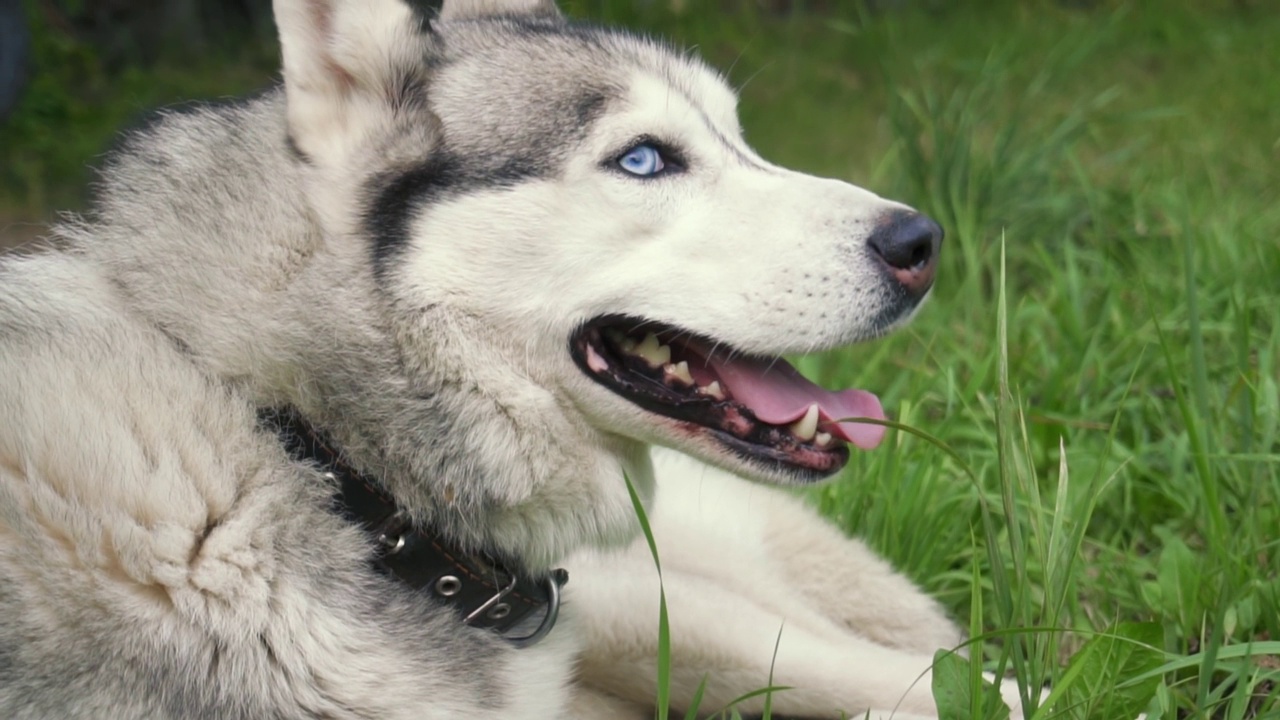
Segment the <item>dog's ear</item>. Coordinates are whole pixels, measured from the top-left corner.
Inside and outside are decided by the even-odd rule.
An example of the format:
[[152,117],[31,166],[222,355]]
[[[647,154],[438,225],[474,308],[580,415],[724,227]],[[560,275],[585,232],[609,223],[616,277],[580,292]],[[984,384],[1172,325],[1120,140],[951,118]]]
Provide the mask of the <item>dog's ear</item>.
[[290,137],[295,147],[311,161],[332,167],[340,165],[355,145],[369,138],[400,109],[414,104],[413,94],[420,91],[425,71],[424,59],[433,41],[429,28],[403,0],[274,0],[273,7],[281,43]]
[[532,16],[558,18],[560,14],[554,0],[445,0],[439,19],[446,21],[498,16]]

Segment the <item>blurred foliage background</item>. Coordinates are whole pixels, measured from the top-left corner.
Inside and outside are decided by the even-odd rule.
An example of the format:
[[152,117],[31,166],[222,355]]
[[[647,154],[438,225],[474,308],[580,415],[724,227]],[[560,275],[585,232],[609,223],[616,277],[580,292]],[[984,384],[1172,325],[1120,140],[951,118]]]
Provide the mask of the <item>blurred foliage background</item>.
[[[874,124],[887,110],[886,66],[902,62],[939,79],[962,77],[961,58],[947,56],[956,41],[1009,51],[1020,45],[1051,43],[1059,24],[1092,25],[1105,36],[1116,7],[1129,7],[1130,20],[1144,24],[1141,47],[1108,49],[1125,60],[1114,65],[1115,80],[1159,106],[1158,93],[1177,83],[1168,77],[1171,63],[1191,61],[1190,54],[1209,64],[1230,38],[1199,27],[1199,23],[1250,23],[1258,17],[1274,18],[1274,0],[1153,0],[1123,4],[1099,0],[574,0],[562,3],[571,13],[666,34],[682,44],[693,44],[716,65],[735,68],[734,79],[749,86],[745,107],[754,138],[784,161],[810,159],[801,147],[832,123],[832,102],[847,103],[848,139],[828,148],[825,156],[846,161],[840,171],[869,168],[885,152],[888,138]],[[150,109],[184,99],[234,95],[265,86],[276,76],[277,54],[269,2],[249,0],[0,0],[0,212],[11,218],[42,217],[50,210],[82,203],[88,163],[108,146],[111,136]],[[1256,116],[1276,98],[1256,91],[1198,111],[1248,111]],[[774,88],[799,89],[787,124],[771,123]],[[1007,18],[1013,14],[1043,29],[1010,37]],[[862,29],[888,15],[903,34]],[[1267,65],[1266,38],[1257,32],[1255,72]],[[1063,100],[1093,78],[1084,78],[1061,88]],[[1274,151],[1247,152],[1259,162],[1274,161]],[[1184,25],[1170,20],[1168,14],[1199,16]],[[1204,83],[1213,73],[1199,71],[1187,80]],[[1142,88],[1145,79],[1159,78],[1157,91]],[[1112,30],[1101,44],[1125,42]],[[756,107],[767,108],[759,124],[751,114]],[[1209,38],[1185,36],[1204,29]],[[418,0],[428,8],[440,1]]]

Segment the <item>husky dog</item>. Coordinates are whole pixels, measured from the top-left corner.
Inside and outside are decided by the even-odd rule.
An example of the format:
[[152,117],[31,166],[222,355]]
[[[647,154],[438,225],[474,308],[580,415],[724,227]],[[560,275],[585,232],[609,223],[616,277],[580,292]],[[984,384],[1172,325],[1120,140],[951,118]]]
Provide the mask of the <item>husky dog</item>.
[[[837,419],[884,416],[873,394],[824,391],[777,358],[875,338],[908,319],[930,289],[942,231],[929,219],[849,184],[802,175],[766,163],[741,140],[732,91],[702,63],[645,38],[567,22],[549,1],[448,1],[437,17],[423,17],[401,0],[276,0],[284,85],[240,103],[163,113],[109,156],[92,213],[57,230],[59,250],[0,262],[0,718],[610,718],[651,711],[658,578],[638,533],[628,482],[653,511],[672,609],[676,705],[687,705],[705,675],[708,707],[773,681],[796,688],[775,696],[776,710],[822,718],[874,708],[933,714],[926,676],[932,652],[961,638],[930,599],[782,492],[740,481],[799,486],[833,475],[848,459],[848,445],[874,447],[882,428]],[[649,445],[672,447],[720,469],[667,455],[653,463]]]

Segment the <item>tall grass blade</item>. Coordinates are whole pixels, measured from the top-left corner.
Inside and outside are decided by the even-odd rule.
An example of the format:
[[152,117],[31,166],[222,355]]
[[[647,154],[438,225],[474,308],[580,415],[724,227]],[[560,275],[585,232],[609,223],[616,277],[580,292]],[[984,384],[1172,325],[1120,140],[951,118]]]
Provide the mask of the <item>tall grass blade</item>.
[[655,714],[656,720],[668,720],[670,701],[671,656],[669,620],[660,560],[656,543],[642,502],[630,478],[624,472],[624,478],[633,507],[652,556],[659,578],[660,585],[657,672],[657,692]]
[[[1011,558],[1014,565],[1014,577],[1023,582],[1027,579],[1024,547],[1016,502],[1017,471],[1013,446],[1014,404],[1009,382],[1008,339],[1007,328],[1008,322],[1006,285],[1006,243],[1002,233],[1000,248],[1000,260],[997,296],[997,370],[998,391],[996,413],[996,428],[999,482]],[[999,544],[994,535],[994,529],[988,533],[989,550],[991,562],[993,590],[1003,626],[1011,628],[1028,625],[1023,613],[1021,592],[1016,598],[1011,586],[1007,569],[998,551]],[[1020,642],[1006,643],[1004,651],[1012,660],[1017,677],[1026,677],[1025,655]]]

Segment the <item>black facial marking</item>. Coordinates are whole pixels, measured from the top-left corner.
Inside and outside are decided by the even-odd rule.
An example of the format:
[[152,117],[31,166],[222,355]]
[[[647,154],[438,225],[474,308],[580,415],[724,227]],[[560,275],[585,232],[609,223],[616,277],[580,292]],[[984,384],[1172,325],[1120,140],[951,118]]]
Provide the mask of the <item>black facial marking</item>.
[[373,240],[373,263],[376,275],[380,276],[408,242],[408,223],[414,207],[430,198],[442,197],[461,184],[460,163],[452,156],[444,152],[439,152],[412,170],[389,176],[384,175],[373,178],[369,185],[374,197],[364,218],[365,225]]
[[471,158],[465,162],[446,148],[440,148],[422,163],[406,171],[393,172],[375,176],[366,187],[373,198],[364,217],[364,224],[373,241],[372,256],[375,275],[382,277],[399,256],[409,241],[409,224],[415,209],[431,202],[438,202],[465,192],[486,189],[509,189],[523,182],[547,175],[552,169],[526,158],[515,157],[499,161]]
[[[439,112],[445,123],[441,128],[442,137],[434,147],[423,149],[424,159],[416,165],[388,170],[370,179],[364,186],[366,200],[361,218],[371,241],[371,259],[376,277],[384,278],[409,244],[412,220],[424,207],[469,192],[503,190],[531,180],[554,177],[619,91],[606,79],[597,84],[584,82],[562,94],[557,88],[540,97],[544,104],[522,118],[499,114],[495,120],[454,127],[448,125],[458,121],[429,101],[431,76],[443,71],[439,64],[451,62],[447,49],[450,32],[444,24],[437,26],[440,52],[426,52],[424,72],[412,78],[396,78],[400,85],[389,94],[411,104],[409,111]],[[540,41],[555,35],[598,51],[609,51],[615,32],[594,26],[568,22],[559,16],[493,18],[494,28],[513,37]],[[669,148],[668,159],[683,167],[683,155]]]

